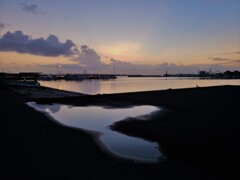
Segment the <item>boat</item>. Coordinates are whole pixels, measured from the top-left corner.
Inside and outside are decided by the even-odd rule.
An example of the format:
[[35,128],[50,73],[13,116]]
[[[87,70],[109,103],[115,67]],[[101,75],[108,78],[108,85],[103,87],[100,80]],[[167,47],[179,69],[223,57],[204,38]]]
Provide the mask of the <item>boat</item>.
[[40,83],[36,81],[31,81],[17,80],[4,80],[3,83],[8,86],[14,86],[29,87],[36,87],[40,86]]

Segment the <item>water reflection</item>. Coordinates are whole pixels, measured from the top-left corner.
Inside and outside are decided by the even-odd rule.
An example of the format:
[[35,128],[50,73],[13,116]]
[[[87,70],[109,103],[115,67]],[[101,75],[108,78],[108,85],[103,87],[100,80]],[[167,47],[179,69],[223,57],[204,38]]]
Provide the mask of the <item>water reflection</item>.
[[82,81],[81,82],[81,88],[83,92],[90,92],[88,93],[86,94],[96,94],[100,91],[101,87],[101,85],[100,80],[84,80]]
[[[51,113],[52,114],[56,113],[60,111],[62,105],[58,104],[53,104],[55,105],[37,105],[38,110],[42,111],[46,111]],[[69,109],[73,107],[69,105],[68,106]],[[32,105],[31,102],[30,104]]]
[[62,80],[58,81],[40,81],[41,85],[42,85],[54,88],[60,88],[71,91],[84,93],[89,94],[118,93],[125,92],[144,91],[155,90],[172,89],[185,88],[196,87],[197,84],[200,87],[210,86],[227,85],[240,85],[240,80],[236,79],[223,80],[211,79],[201,79],[195,78],[187,79],[185,78],[153,77],[135,78],[123,77],[118,77],[117,79],[111,80],[95,80],[73,81],[66,81]]
[[109,150],[115,154],[124,157],[141,160],[148,161],[157,161],[163,155],[159,152],[157,143],[149,142],[139,138],[130,137],[121,133],[113,131],[108,127],[114,123],[114,122],[125,119],[128,117],[146,116],[145,115],[161,110],[159,108],[152,106],[137,106],[129,108],[119,109],[106,109],[102,107],[93,106],[89,107],[80,107],[61,105],[57,104],[51,105],[40,105],[33,102],[27,104],[36,109],[47,113],[60,123],[67,126],[79,128],[100,133],[101,135],[99,138],[100,142],[104,144],[107,148]]

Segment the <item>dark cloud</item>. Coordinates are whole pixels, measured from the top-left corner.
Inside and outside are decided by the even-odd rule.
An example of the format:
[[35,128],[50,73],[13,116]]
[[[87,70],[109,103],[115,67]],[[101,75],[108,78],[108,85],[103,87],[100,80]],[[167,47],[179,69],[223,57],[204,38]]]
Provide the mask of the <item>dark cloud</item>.
[[231,60],[227,58],[213,57],[209,57],[209,59],[212,59],[214,61],[228,61]]
[[41,11],[38,5],[34,4],[23,3],[22,5],[21,3],[22,9],[23,11],[35,14],[39,13],[43,13],[43,11]]
[[20,53],[27,53],[36,55],[51,56],[55,57],[58,56],[69,56],[73,55],[78,54],[78,51],[76,46],[71,40],[67,40],[67,41],[63,43],[59,41],[58,37],[54,35],[49,35],[47,39],[41,38],[32,39],[29,35],[24,35],[22,31],[16,31],[12,33],[10,32],[6,32],[0,39],[0,51],[12,51]]

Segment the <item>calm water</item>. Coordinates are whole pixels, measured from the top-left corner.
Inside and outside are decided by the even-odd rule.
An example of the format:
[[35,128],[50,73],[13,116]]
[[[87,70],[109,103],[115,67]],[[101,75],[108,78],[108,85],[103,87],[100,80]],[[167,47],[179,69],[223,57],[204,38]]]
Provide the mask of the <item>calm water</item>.
[[[79,107],[63,105],[58,104],[50,105],[40,105],[32,102],[27,104],[40,111],[47,113],[57,121],[62,124],[68,126],[82,129],[87,130],[91,132],[96,132],[100,133],[99,139],[102,144],[111,152],[116,155],[133,159],[148,161],[153,162],[158,160],[163,156],[159,151],[157,143],[149,142],[142,139],[138,138],[131,137],[111,130],[109,127],[111,125],[115,122],[125,119],[128,117],[134,117],[146,115],[160,110],[159,108],[152,106],[137,106],[129,108],[113,109],[106,109],[102,107],[95,106],[83,107]],[[146,118],[141,120],[147,120]]]
[[54,88],[84,93],[89,94],[103,94],[127,92],[143,91],[154,90],[160,90],[172,88],[173,89],[183,88],[196,87],[197,84],[200,87],[210,86],[227,85],[240,85],[240,80],[207,80],[194,78],[190,79],[182,78],[173,78],[151,77],[136,78],[122,77],[118,77],[117,79],[111,80],[95,80],[73,81],[66,81],[62,80],[58,81],[39,81],[42,85]]

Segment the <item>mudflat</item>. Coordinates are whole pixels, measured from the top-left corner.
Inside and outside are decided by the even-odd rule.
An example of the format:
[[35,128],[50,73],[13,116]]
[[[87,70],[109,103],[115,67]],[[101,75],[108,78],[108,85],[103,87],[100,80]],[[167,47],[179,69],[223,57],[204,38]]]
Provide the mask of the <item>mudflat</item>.
[[147,121],[141,121],[137,119],[128,119],[118,122],[110,127],[114,130],[123,132],[131,136],[134,136],[158,142],[162,152],[168,157],[165,161],[155,164],[146,164],[117,158],[105,153],[94,141],[93,137],[86,133],[79,130],[63,127],[56,124],[48,119],[45,115],[34,110],[26,105],[26,102],[31,100],[8,89],[0,87],[1,110],[1,119],[3,123],[4,165],[4,175],[5,179],[171,179],[239,179],[240,175],[239,170],[239,166],[234,163],[239,163],[240,142],[239,144],[240,132],[239,112],[240,98],[240,86],[220,86],[218,87],[213,87],[156,91],[129,93],[106,95],[98,95],[74,97],[60,98],[44,98],[36,100],[39,103],[56,103],[78,105],[78,106],[97,105],[113,107],[118,107],[138,105],[154,105],[163,108],[165,112],[152,115],[151,120]]

